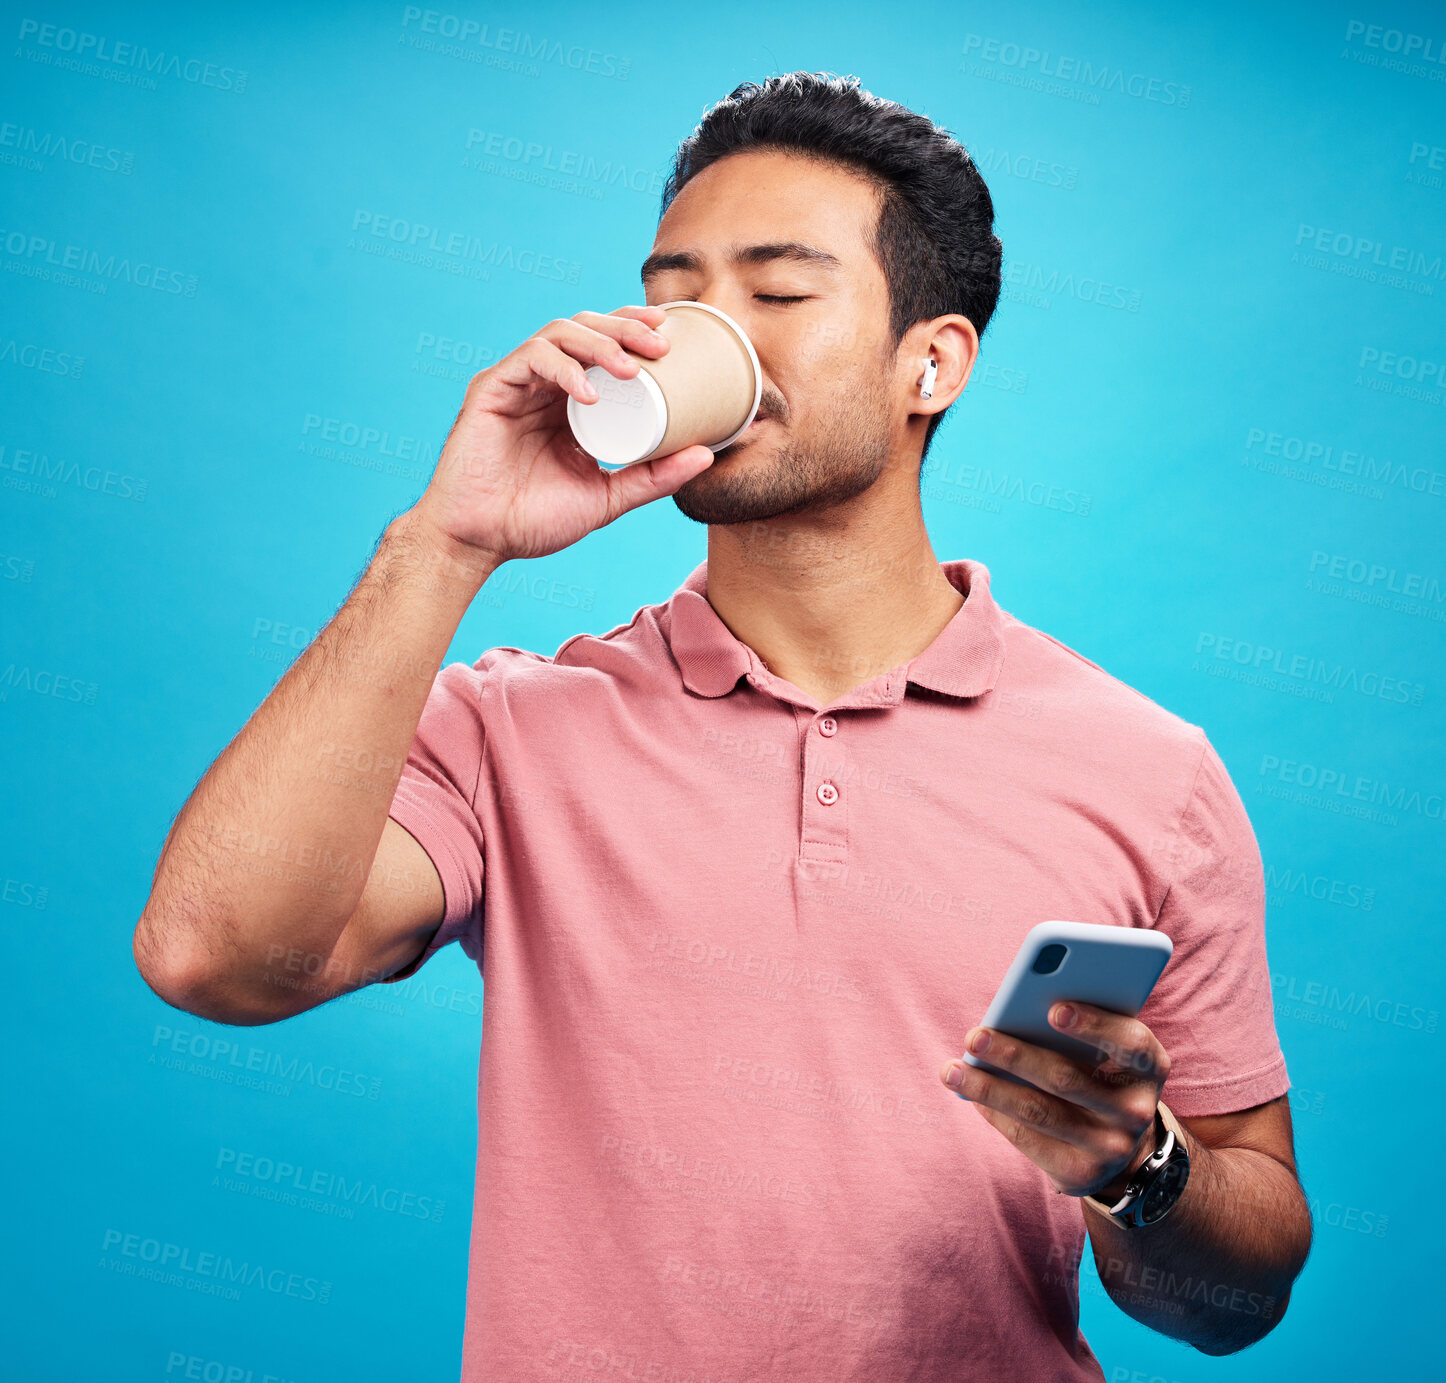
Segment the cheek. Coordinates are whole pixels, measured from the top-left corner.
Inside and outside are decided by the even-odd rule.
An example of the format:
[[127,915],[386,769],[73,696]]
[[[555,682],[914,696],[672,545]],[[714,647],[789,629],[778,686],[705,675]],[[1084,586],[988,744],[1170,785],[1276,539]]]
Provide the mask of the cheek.
[[779,370],[797,383],[815,382],[832,393],[834,384],[847,378],[864,352],[855,327],[847,321],[834,318],[820,319],[810,315],[809,320],[791,323],[785,340],[781,337],[774,343],[778,352],[776,359]]
[[829,323],[805,330],[785,344],[779,341],[771,361],[759,351],[769,383],[788,401],[790,425],[802,430],[814,423],[828,427],[829,422],[874,412],[880,404],[880,390],[885,388],[884,367],[855,329],[847,324]]
[[814,361],[807,363],[793,372],[793,387],[811,411],[823,404],[834,410],[855,403],[859,398],[871,396],[877,384],[859,362],[840,358],[836,351],[822,354]]

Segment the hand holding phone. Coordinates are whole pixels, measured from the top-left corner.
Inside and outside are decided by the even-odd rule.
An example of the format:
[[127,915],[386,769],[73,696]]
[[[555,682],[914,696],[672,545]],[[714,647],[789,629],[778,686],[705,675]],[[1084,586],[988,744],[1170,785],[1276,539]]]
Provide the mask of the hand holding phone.
[[[1172,954],[1172,941],[1162,932],[1126,926],[1046,920],[1033,927],[1025,938],[980,1024],[1093,1067],[1108,1059],[1106,1052],[1061,1032],[1049,1023],[1050,1009],[1058,1002],[1077,1001],[1131,1017],[1137,1016]],[[1017,1084],[1029,1083],[966,1051],[961,1060]]]

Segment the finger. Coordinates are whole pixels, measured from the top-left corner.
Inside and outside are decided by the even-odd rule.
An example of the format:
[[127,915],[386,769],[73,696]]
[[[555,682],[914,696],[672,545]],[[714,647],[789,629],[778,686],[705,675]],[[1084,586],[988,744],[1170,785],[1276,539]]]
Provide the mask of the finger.
[[1116,1014],[1089,1004],[1071,1001],[1054,1005],[1049,1012],[1050,1024],[1058,1030],[1094,1046],[1104,1053],[1107,1067],[1138,1079],[1153,1079],[1162,1084],[1169,1071],[1169,1059],[1162,1046],[1148,1027],[1138,1019]]
[[956,1091],[970,1101],[1001,1113],[1043,1135],[1077,1147],[1100,1148],[1102,1140],[1106,1142],[1118,1131],[1105,1127],[1077,1107],[1031,1086],[1020,1085],[966,1063],[961,1063],[963,1074]]
[[598,364],[620,379],[633,379],[640,367],[624,348],[623,344],[608,334],[594,330],[578,322],[560,321],[547,324],[532,340],[581,364],[585,368]]
[[[557,319],[545,325],[538,334],[574,354],[576,343],[585,343],[597,363],[608,364],[608,356],[627,358],[623,353],[624,348],[655,359],[671,348],[668,340],[648,322],[629,315],[603,314],[584,310],[570,319]],[[629,360],[630,367],[637,369],[637,362]]]
[[[534,387],[540,382],[553,385],[584,404],[597,402],[598,394],[585,373],[585,366],[541,336],[534,336],[527,339],[491,367],[475,375],[470,381],[465,406],[481,406],[508,416],[535,410],[539,402]],[[541,401],[551,408],[557,397],[550,395]]]
[[1008,1071],[1044,1091],[1080,1107],[1113,1119],[1120,1114],[1120,1086],[1098,1080],[1093,1069],[1041,1046],[1023,1041],[991,1029],[977,1028],[966,1037],[966,1050],[993,1066]]
[[[667,320],[667,313],[662,307],[646,305],[629,305],[615,309],[607,314],[583,311],[573,315],[575,320],[589,319],[590,324],[598,325],[600,329],[606,329],[606,324],[621,318],[631,319],[641,323],[649,330],[655,330]],[[591,323],[591,318],[598,318],[598,323]]]
[[[539,334],[529,339],[514,353],[522,367],[531,370],[534,376],[557,384],[584,405],[597,403],[599,395],[596,387],[585,372],[590,365],[600,365],[619,378],[631,378],[640,368],[619,343],[606,335],[574,323],[552,323],[542,330],[552,335]],[[494,369],[508,383],[525,383],[530,381],[517,378],[515,368],[510,372],[503,367],[513,362],[511,356]]]
[[695,475],[706,469],[714,461],[714,453],[707,446],[696,444],[650,462],[629,465],[618,471],[607,473],[608,498],[607,523],[630,510],[653,500],[669,496]]
[[1087,1154],[1038,1131],[1005,1113],[980,1105],[980,1115],[1046,1174],[1057,1192],[1079,1195],[1086,1193],[1099,1179],[1099,1164]]
[[548,324],[490,370],[483,372],[479,379],[516,386],[526,386],[539,379],[555,383],[583,405],[598,402],[598,392],[586,373],[588,366],[601,365],[618,378],[633,378],[640,367],[613,337],[575,322],[558,320]]
[[539,380],[553,384],[583,404],[597,403],[598,392],[586,375],[586,365],[542,336],[530,338],[491,369],[477,378],[513,386],[528,387]]
[[554,319],[489,369],[474,376],[473,385],[489,395],[506,397],[499,386],[526,388],[540,379],[555,384],[583,404],[597,403],[598,393],[586,374],[588,366],[601,364],[619,378],[633,378],[640,367],[626,352],[618,336],[627,336],[627,349],[654,357],[665,353],[670,344],[648,324],[653,321],[661,322],[667,316],[660,307],[632,306],[617,310],[627,316],[592,313],[577,314],[596,320],[597,328],[571,319]]
[[613,310],[610,316],[631,316],[646,323],[651,327],[656,327],[666,320],[667,314],[662,306],[639,304],[631,304]]

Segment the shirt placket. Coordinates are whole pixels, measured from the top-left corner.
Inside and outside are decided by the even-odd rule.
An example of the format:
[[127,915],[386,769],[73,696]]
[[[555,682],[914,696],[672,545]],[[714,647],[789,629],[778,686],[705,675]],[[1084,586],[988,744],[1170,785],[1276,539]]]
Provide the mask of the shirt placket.
[[800,862],[827,864],[846,864],[848,857],[848,820],[852,794],[846,790],[847,779],[846,736],[836,708],[826,713],[817,713],[807,717],[802,757]]
[[907,683],[903,672],[889,672],[853,690],[823,710],[808,701],[798,689],[768,672],[755,658],[747,679],[759,690],[792,704],[802,736],[799,864],[848,866],[848,825],[852,795],[848,782],[858,780],[851,768],[848,746],[849,711],[898,705]]

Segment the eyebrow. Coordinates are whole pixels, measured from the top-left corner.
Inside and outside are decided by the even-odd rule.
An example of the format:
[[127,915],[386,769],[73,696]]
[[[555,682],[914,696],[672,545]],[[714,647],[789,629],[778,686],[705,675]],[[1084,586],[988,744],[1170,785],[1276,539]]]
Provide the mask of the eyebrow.
[[[790,241],[734,246],[726,257],[733,265],[762,264],[780,260],[817,267],[831,271],[843,268],[841,260],[829,252],[801,242]],[[697,271],[703,267],[703,257],[692,251],[655,252],[645,260],[641,268],[641,278],[644,285],[653,277],[670,270]]]

